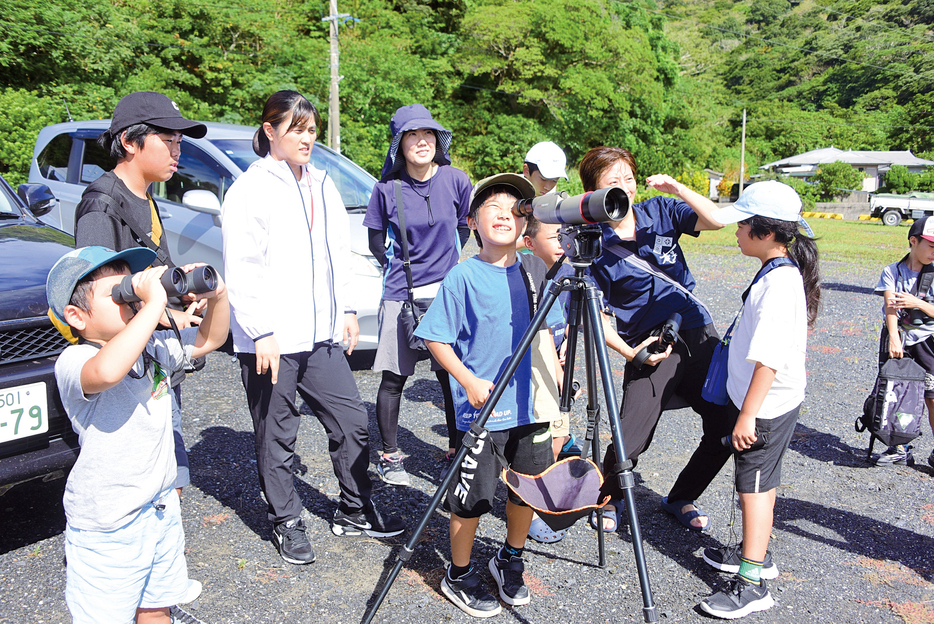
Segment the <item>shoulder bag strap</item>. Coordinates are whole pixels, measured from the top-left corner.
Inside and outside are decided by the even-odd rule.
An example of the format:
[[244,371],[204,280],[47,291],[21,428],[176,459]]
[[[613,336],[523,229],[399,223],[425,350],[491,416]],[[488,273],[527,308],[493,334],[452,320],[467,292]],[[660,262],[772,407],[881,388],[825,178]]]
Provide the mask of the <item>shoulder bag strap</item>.
[[798,267],[793,261],[786,257],[780,257],[771,259],[763,265],[757,273],[750,285],[744,292],[741,297],[743,302],[732,323],[721,341],[725,345],[729,344],[732,332],[737,321],[740,317],[744,308],[745,302],[751,289],[758,281],[772,270],[781,266],[789,265]]
[[154,243],[149,235],[143,232],[144,228],[141,227],[138,221],[127,212],[122,204],[109,195],[103,192],[98,192],[97,198],[109,208],[125,223],[139,243],[156,252],[158,261],[170,268],[174,268],[176,265],[171,260],[163,247]]
[[404,213],[402,189],[402,184],[400,179],[396,178],[394,182],[396,202],[400,228],[401,244],[403,255],[403,269],[406,277],[408,298],[413,310],[415,309],[414,296],[414,288],[412,274],[410,265],[408,244]]
[[534,317],[537,310],[537,306],[539,298],[535,281],[531,273],[526,264],[525,257],[535,257],[524,254],[517,254],[517,258],[521,265],[522,273],[526,286],[526,290],[529,302],[530,318]]
[[637,267],[650,274],[672,285],[685,294],[705,311],[708,317],[712,319],[713,317],[706,305],[689,290],[655,267],[647,261],[621,245],[617,244],[603,247],[607,250],[622,258],[631,265]]

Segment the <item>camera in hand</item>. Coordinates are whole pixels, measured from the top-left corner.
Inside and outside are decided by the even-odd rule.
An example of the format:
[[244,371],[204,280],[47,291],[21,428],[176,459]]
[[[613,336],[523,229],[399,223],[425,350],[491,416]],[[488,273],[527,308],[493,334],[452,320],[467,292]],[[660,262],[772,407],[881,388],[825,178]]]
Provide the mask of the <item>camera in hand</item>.
[[655,354],[665,352],[668,347],[676,342],[679,338],[679,331],[682,320],[681,314],[673,313],[661,328],[657,342],[653,343],[648,346],[649,352]]
[[621,188],[612,187],[569,197],[565,194],[550,194],[529,199],[519,200],[513,210],[516,215],[522,217],[532,215],[542,223],[575,225],[580,224],[594,224],[602,222],[621,221],[626,215],[630,207],[629,197]]
[[[746,450],[742,452],[756,450],[764,447],[766,440],[756,429],[755,431],[756,439],[754,443]],[[721,444],[726,448],[730,448],[737,452],[733,446],[732,441],[732,435],[721,437]]]
[[[214,291],[217,287],[218,282],[216,270],[208,265],[197,267],[188,273],[177,267],[167,269],[160,280],[169,298],[182,296],[188,294],[201,294]],[[111,296],[116,303],[125,303],[136,302],[141,300],[134,291],[132,280],[133,275],[126,275],[120,283],[113,287]]]

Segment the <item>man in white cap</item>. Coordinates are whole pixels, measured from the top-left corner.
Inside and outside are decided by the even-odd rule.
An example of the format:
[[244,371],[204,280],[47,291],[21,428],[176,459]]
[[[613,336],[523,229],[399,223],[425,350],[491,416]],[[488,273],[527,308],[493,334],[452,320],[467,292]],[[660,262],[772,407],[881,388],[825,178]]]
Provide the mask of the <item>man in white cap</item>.
[[554,191],[559,178],[569,179],[566,173],[566,156],[560,147],[552,142],[548,141],[535,144],[528,152],[525,158],[523,169],[523,176],[532,183],[538,195],[544,195]]

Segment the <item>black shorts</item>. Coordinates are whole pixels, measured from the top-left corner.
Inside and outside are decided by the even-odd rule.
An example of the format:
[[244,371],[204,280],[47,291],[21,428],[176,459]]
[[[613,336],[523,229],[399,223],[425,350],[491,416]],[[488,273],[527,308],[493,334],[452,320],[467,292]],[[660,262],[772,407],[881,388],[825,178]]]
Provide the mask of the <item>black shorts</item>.
[[919,343],[904,348],[905,353],[910,357],[925,370],[925,379],[924,383],[925,387],[924,398],[934,398],[934,337],[930,337]]
[[[485,431],[478,440],[477,446],[468,453],[461,464],[457,475],[448,488],[445,509],[462,518],[477,518],[490,511],[503,466],[495,455],[492,445],[496,446],[514,471],[524,474],[533,475],[540,474],[553,463],[552,439],[549,428],[550,423],[527,425],[500,431]],[[515,504],[526,506],[510,489],[509,500]],[[466,432],[457,431],[456,447],[460,448]]]
[[[765,440],[765,445],[760,448],[739,453],[734,453],[736,490],[740,493],[763,493],[780,486],[782,461],[794,432],[800,408],[800,404],[792,410],[774,419],[756,419],[756,427],[759,436]],[[740,410],[731,402],[730,407],[733,411],[732,417],[734,422]]]

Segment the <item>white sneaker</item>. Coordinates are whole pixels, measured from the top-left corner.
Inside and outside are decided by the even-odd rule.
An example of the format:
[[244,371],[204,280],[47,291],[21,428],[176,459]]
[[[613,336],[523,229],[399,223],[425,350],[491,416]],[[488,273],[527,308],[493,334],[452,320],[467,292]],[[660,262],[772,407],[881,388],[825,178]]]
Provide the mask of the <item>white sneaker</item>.
[[178,604],[187,604],[192,602],[198,598],[202,592],[202,583],[196,580],[189,579],[186,593],[184,598]]

